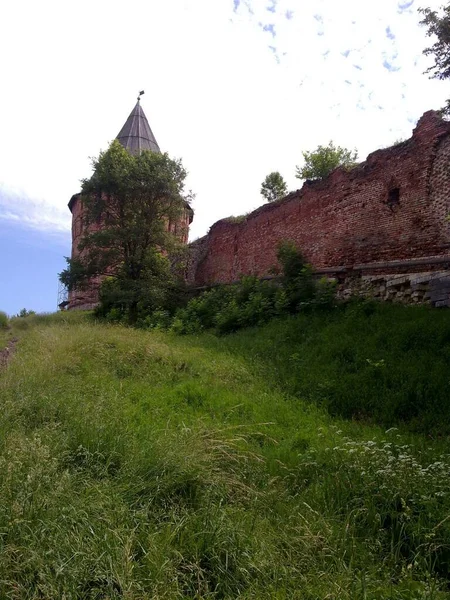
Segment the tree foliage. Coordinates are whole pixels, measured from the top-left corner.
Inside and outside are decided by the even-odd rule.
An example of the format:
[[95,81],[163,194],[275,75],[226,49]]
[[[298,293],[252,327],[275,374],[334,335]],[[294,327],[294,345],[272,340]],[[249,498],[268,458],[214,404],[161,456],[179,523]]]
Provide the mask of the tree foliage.
[[212,329],[219,334],[225,334],[249,326],[261,325],[276,317],[294,313],[300,310],[335,306],[335,282],[327,279],[316,280],[311,266],[307,262],[293,241],[286,240],[280,244],[277,253],[278,264],[275,271],[282,276],[270,281],[261,280],[254,276],[243,277],[238,283],[216,286],[194,297],[183,307],[176,312],[173,319],[168,319],[166,313],[160,312],[149,316],[144,325],[148,327],[167,328],[179,334],[194,334],[206,329]]
[[110,278],[106,289],[114,290],[113,296],[122,307],[134,313],[145,292],[156,287],[156,280],[166,285],[171,280],[167,254],[177,248],[177,239],[168,230],[167,224],[178,220],[190,199],[184,190],[186,172],[179,160],[171,160],[168,155],[146,151],[136,156],[130,154],[115,140],[106,151],[93,160],[94,171],[91,178],[83,180],[81,200],[84,206],[83,221],[83,233],[78,247],[79,255],[74,259],[67,259],[68,268],[60,274],[60,279],[70,290],[88,285],[89,279],[96,276],[106,276]]
[[420,24],[427,27],[427,37],[436,36],[436,41],[430,46],[426,48],[423,52],[426,56],[434,56],[434,64],[425,71],[431,74],[431,77],[443,80],[450,77],[450,5],[442,7],[442,14],[429,8],[419,9],[419,12],[424,16]]
[[278,171],[269,173],[262,183],[260,192],[267,202],[273,202],[280,199],[285,196],[288,192],[287,184],[281,174]]
[[334,145],[331,140],[327,146],[319,145],[316,150],[303,152],[304,166],[296,166],[296,177],[299,179],[308,179],[313,180],[322,179],[326,177],[336,168],[340,166],[351,168],[356,164],[357,156],[357,149],[351,150]]
[[[427,28],[427,36],[431,37],[434,36],[436,41],[430,46],[424,49],[423,53],[427,56],[432,56],[434,59],[434,64],[429,67],[425,72],[429,74],[431,78],[435,78],[440,80],[444,80],[450,78],[450,5],[441,7],[442,13],[428,8],[418,9],[423,17],[421,24]],[[450,114],[450,100],[447,100],[447,105],[443,109],[443,113]]]

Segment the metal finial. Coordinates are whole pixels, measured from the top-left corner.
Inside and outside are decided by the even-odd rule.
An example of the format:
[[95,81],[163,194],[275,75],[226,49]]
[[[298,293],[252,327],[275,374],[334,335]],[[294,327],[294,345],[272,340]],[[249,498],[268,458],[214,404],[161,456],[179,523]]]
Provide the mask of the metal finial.
[[146,92],[143,90],[141,91],[140,91],[137,99],[139,103],[141,96]]

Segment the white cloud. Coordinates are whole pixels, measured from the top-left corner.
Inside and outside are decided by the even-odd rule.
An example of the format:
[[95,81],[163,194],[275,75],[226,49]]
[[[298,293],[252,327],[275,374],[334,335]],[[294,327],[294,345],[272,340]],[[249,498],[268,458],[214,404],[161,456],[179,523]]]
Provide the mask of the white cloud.
[[[182,159],[190,173],[189,186],[198,194],[195,203],[196,214],[191,237],[203,234],[215,219],[248,211],[260,204],[259,185],[269,171],[280,170],[293,189],[299,185],[293,174],[302,152],[332,139],[340,145],[359,148],[361,158],[379,146],[410,135],[413,124],[426,109],[440,107],[449,93],[446,83],[428,80],[423,72],[428,64],[421,53],[428,41],[418,23],[417,2],[337,0],[165,0],[103,0],[66,3],[55,0],[26,0],[3,7],[4,28],[0,42],[1,55],[10,57],[2,66],[3,95],[0,100],[0,159],[3,187],[23,189],[22,196],[1,200],[0,218],[19,218],[45,230],[67,228],[71,218],[66,203],[79,188],[79,179],[90,174],[89,156],[96,155],[117,134],[133,106],[138,90],[145,89],[143,106],[161,148]],[[438,7],[442,0],[428,0],[427,5]]]
[[21,225],[27,227],[67,238],[69,234],[71,225],[70,214],[65,210],[46,201],[29,197],[23,189],[11,189],[4,185],[0,181],[0,220]]

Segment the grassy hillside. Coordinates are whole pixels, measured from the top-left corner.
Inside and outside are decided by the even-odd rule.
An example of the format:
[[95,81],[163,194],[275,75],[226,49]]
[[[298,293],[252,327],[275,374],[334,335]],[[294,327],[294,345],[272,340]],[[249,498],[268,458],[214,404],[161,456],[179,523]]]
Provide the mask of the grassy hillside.
[[[263,598],[297,599],[442,599],[450,596],[450,458],[446,442],[331,417],[318,403],[321,389],[332,411],[341,364],[354,365],[343,373],[344,398],[363,381],[364,402],[374,379],[357,378],[360,366],[391,375],[391,358],[397,345],[394,323],[401,319],[393,310],[392,317],[378,313],[354,315],[353,324],[348,313],[297,317],[223,338],[210,336],[184,337],[95,324],[85,315],[65,314],[16,320],[12,333],[20,338],[10,366],[0,374],[0,598],[25,599]],[[351,340],[368,339],[370,354],[362,341],[352,342],[355,356],[344,359],[338,352],[345,330]],[[437,352],[429,345],[430,360],[424,364],[436,386],[442,371],[430,371]],[[416,374],[415,362],[400,381]],[[384,390],[390,380],[385,374],[378,390]],[[382,338],[381,329],[391,332],[389,340]]]
[[331,310],[306,312],[291,317],[273,321],[263,328],[249,328],[235,335],[208,339],[212,348],[221,348],[245,356],[264,377],[287,392],[325,407],[331,414],[379,424],[386,427],[400,426],[435,437],[450,434],[450,311],[434,309],[422,306],[405,306],[376,303],[356,303],[339,306]]

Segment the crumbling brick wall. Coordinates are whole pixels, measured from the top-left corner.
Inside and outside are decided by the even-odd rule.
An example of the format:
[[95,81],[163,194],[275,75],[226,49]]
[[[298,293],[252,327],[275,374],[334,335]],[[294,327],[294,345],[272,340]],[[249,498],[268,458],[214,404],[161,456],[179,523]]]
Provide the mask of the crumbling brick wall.
[[[280,240],[292,239],[316,269],[351,269],[393,261],[404,263],[403,268],[410,259],[441,257],[450,254],[450,225],[445,217],[450,213],[450,123],[442,120],[436,112],[428,111],[419,121],[410,139],[390,148],[376,151],[368,156],[367,160],[351,170],[337,169],[326,180],[305,183],[302,188],[280,201],[260,207],[240,222],[233,219],[224,219],[214,224],[206,237],[195,244],[188,272],[188,281],[197,286],[236,281],[242,274],[267,275],[277,262],[276,255]],[[423,271],[430,267],[424,263]]]

